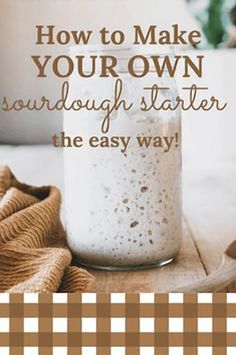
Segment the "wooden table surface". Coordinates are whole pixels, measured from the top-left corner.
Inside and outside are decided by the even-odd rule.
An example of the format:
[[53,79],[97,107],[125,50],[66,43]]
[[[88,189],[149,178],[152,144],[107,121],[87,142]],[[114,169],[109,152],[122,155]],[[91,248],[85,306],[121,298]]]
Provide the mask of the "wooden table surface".
[[[150,291],[170,291],[192,281],[201,279],[216,269],[220,263],[223,252],[228,244],[236,238],[236,164],[233,162],[222,167],[206,169],[194,169],[187,167],[183,170],[183,218],[184,222],[183,245],[179,256],[173,263],[167,266],[143,271],[121,272],[99,271],[89,270],[96,276],[96,291],[101,292],[122,291],[127,292]],[[62,151],[49,146],[0,146],[0,162],[9,166],[20,180],[34,185],[53,184],[57,186],[63,191],[63,156]],[[228,291],[236,291],[236,283],[228,287]]]

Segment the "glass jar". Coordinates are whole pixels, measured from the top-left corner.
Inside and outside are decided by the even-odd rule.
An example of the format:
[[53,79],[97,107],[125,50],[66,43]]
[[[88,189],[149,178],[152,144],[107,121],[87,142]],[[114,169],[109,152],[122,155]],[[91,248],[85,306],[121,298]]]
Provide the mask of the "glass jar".
[[[64,112],[64,134],[71,137],[79,136],[83,137],[83,147],[68,147],[64,149],[65,191],[65,202],[68,243],[76,260],[81,264],[96,268],[120,270],[144,268],[164,265],[172,261],[180,250],[182,233],[181,180],[181,116],[179,110],[155,110],[143,111],[139,109],[142,95],[150,103],[150,92],[149,88],[156,84],[167,89],[159,90],[158,103],[168,98],[174,103],[178,94],[175,81],[166,70],[160,78],[152,66],[145,76],[138,78],[132,77],[128,71],[128,61],[136,52],[136,48],[129,48],[121,50],[87,47],[84,56],[114,54],[118,59],[119,78],[123,84],[121,97],[128,103],[133,102],[133,107],[126,111],[120,109],[112,113],[108,133],[103,133],[101,129],[105,114],[102,110],[95,111],[81,110],[77,111],[69,110]],[[93,98],[99,102],[105,98],[114,101],[114,88],[117,78],[100,78],[100,68],[98,64],[97,73],[90,78],[81,78],[76,71],[70,78],[69,98],[70,102],[79,98],[84,101]],[[149,147],[139,145],[136,137],[151,137],[151,143]],[[81,55],[81,47],[71,49],[71,56],[75,61],[75,55]],[[131,137],[127,149],[122,142],[121,137]],[[93,135],[99,140],[94,139],[96,147],[87,144]],[[84,67],[88,74],[91,68],[89,58]],[[142,64],[137,61],[135,71],[141,70]],[[142,55],[150,59],[150,53],[144,51]],[[114,137],[118,137],[119,146],[113,141]],[[108,139],[102,143],[104,135]],[[167,142],[172,142],[168,150]]]

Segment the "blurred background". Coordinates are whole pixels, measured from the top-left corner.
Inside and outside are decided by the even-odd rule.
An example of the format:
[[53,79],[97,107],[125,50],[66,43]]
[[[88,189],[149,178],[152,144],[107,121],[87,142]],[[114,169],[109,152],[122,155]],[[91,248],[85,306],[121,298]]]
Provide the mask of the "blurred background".
[[205,48],[236,47],[236,4],[235,0],[187,0],[191,11],[194,15],[198,21],[201,26],[202,32],[204,36],[200,47]]
[[[236,122],[235,118],[236,108],[235,92],[236,72],[236,9],[236,0],[145,0],[145,8],[143,2],[134,0],[12,0],[0,0],[1,6],[0,21],[1,27],[0,44],[0,97],[6,96],[10,98],[36,98],[44,95],[53,100],[57,98],[63,80],[52,76],[40,79],[36,78],[35,67],[31,59],[32,54],[67,54],[67,46],[35,46],[36,33],[35,24],[54,24],[57,30],[68,29],[90,29],[96,31],[105,26],[112,30],[121,29],[126,32],[128,42],[134,24],[140,24],[144,29],[151,24],[155,24],[160,28],[170,28],[172,24],[178,23],[180,28],[188,30],[197,29],[201,31],[203,39],[198,48],[183,48],[189,51],[189,55],[195,56],[197,50],[205,56],[203,79],[194,80],[196,84],[209,86],[209,95],[216,95],[223,101],[229,101],[227,109],[222,112],[213,111],[209,112],[183,112],[183,137],[184,159],[185,164],[190,164],[194,161],[195,166],[211,164],[214,166],[226,162],[229,157],[236,156],[235,142]],[[53,134],[62,128],[62,112],[49,112],[45,111],[40,112],[16,111],[7,112],[0,111],[0,144],[41,144],[49,143]],[[188,80],[178,75],[176,78],[180,91],[182,86],[186,86]],[[92,42],[98,42],[95,35]]]

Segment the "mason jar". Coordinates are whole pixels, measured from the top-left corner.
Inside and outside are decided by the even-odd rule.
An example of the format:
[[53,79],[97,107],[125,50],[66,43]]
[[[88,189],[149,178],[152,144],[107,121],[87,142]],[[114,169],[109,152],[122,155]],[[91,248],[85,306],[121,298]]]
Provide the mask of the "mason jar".
[[[87,47],[75,47],[71,49],[71,57],[77,64],[76,55],[82,55],[89,59],[85,62],[84,69],[88,76],[91,69],[90,56],[112,55],[118,58],[116,70],[120,77],[101,77],[101,68],[98,63],[95,74],[86,78],[79,76],[77,71],[70,77],[68,101],[95,99],[97,103],[105,99],[114,100],[114,90],[118,79],[122,81],[121,99],[125,99],[128,106],[132,101],[133,105],[130,110],[119,109],[112,113],[108,132],[103,133],[105,112],[101,110],[65,110],[64,115],[64,135],[72,137],[82,137],[84,146],[64,148],[65,200],[67,238],[69,246],[76,260],[80,264],[95,268],[121,270],[145,268],[165,265],[173,260],[180,250],[182,233],[181,180],[181,115],[179,110],[159,110],[152,108],[146,111],[139,108],[142,96],[150,104],[150,88],[157,84],[161,89],[158,94],[158,103],[168,98],[173,105],[178,95],[175,79],[165,69],[160,78],[152,64],[146,76],[133,77],[128,70],[129,59],[137,53],[137,49],[133,47],[119,49]],[[150,59],[153,52],[144,49],[140,51],[143,57]],[[136,73],[142,72],[142,62],[136,61],[135,68]],[[96,137],[93,142],[91,146],[91,137]],[[147,142],[143,145],[139,142]]]

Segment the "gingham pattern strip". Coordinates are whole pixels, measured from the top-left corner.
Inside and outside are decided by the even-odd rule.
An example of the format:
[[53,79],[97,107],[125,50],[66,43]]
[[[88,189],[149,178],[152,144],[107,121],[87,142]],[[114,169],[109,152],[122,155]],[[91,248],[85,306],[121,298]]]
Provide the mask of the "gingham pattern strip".
[[205,294],[176,293],[164,294],[145,293],[137,294],[113,293],[109,294],[79,293],[73,294],[0,294],[0,355],[67,355],[193,355],[236,355],[236,294],[231,293]]

